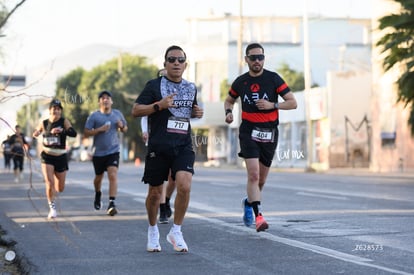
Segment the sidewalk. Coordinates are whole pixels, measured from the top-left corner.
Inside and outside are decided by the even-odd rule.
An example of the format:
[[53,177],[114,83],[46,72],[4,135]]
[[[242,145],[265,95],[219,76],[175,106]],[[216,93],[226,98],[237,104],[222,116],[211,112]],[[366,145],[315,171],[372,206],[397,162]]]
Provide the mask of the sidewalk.
[[[383,177],[404,178],[413,179],[414,184],[414,169],[408,169],[401,171],[387,171],[382,172],[372,171],[368,168],[354,168],[350,167],[340,168],[332,168],[325,171],[321,171],[307,172],[305,168],[299,168],[295,167],[291,168],[279,167],[271,167],[269,172],[277,172],[300,173],[309,173],[330,174],[334,174],[350,176],[360,176],[379,177]],[[244,169],[246,168],[240,165],[228,164],[222,164],[219,166],[209,167],[212,169],[223,169],[221,168],[230,169]],[[199,162],[195,165],[206,167],[203,162]]]
[[[68,182],[64,192],[57,200],[58,218],[54,220],[47,220],[48,208],[45,195],[44,183],[39,174],[34,174],[31,184],[26,171],[23,181],[15,184],[13,174],[0,173],[0,225],[2,230],[0,248],[0,274],[54,274],[136,274],[137,264],[131,261],[132,255],[145,258],[146,231],[147,225],[145,210],[142,203],[134,200],[134,196],[125,194],[118,194],[118,206],[120,210],[119,214],[113,217],[106,215],[106,209],[99,211],[95,211],[92,206],[93,192],[90,187]],[[12,263],[5,260],[4,253],[9,250],[15,251],[17,257],[12,265],[20,265],[21,273],[13,273],[8,269]],[[121,260],[125,255],[119,255],[120,251],[127,254],[127,260]],[[156,274],[160,271],[156,268]]]
[[[2,205],[0,213],[0,274],[10,274],[14,275],[21,274],[25,274],[28,270],[25,261],[19,254],[21,254],[18,250],[17,244],[11,235],[13,235],[11,231],[13,227],[13,225],[10,221],[9,217],[6,216],[5,213],[8,209],[4,209]],[[14,183],[14,176],[12,171],[5,171],[4,169],[0,171],[0,201],[5,200],[10,200],[13,198],[1,196],[8,192],[6,191],[13,182],[16,188],[20,189],[20,183]]]
[[378,177],[385,177],[400,178],[413,179],[413,184],[414,182],[414,170],[397,171],[385,172],[380,172],[372,171],[368,168],[335,168],[329,170],[325,172],[320,172],[318,173],[335,174],[341,175],[356,176]]

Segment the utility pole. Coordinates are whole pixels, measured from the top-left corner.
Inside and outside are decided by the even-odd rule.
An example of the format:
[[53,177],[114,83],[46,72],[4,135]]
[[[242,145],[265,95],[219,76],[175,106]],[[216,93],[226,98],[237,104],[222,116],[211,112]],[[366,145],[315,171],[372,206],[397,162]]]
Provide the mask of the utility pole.
[[[243,55],[244,57],[243,50],[243,33],[244,29],[243,8],[243,0],[239,0],[239,22],[240,26],[239,28],[238,49],[238,58],[239,74],[240,76],[243,72],[243,66],[244,62]],[[235,134],[235,142],[237,150],[240,146],[240,142],[237,134]],[[241,104],[241,98],[240,100],[240,107],[238,111],[238,116],[240,120],[240,121],[237,122],[240,123],[242,115],[241,116],[242,111]],[[237,166],[242,167],[243,162],[241,158],[236,158]]]
[[313,136],[311,115],[310,108],[311,75],[310,70],[309,40],[308,17],[307,4],[307,0],[304,0],[303,23],[303,36],[304,58],[304,76],[305,88],[304,92],[305,100],[305,114],[306,118],[307,140],[307,160],[306,171],[313,171],[312,165],[313,159]]
[[243,0],[239,0],[239,35],[237,43],[238,61],[238,71],[240,76],[243,72],[243,24]]

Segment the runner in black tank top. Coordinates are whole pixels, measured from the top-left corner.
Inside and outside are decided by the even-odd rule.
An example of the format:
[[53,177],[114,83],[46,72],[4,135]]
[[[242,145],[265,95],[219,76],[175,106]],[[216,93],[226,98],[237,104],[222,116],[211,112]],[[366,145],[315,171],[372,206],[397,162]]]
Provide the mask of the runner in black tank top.
[[49,211],[48,218],[56,218],[57,216],[55,201],[56,196],[58,192],[64,192],[66,175],[68,168],[68,161],[66,149],[66,136],[76,137],[77,133],[73,128],[69,120],[62,116],[63,107],[60,101],[56,99],[54,99],[50,102],[49,109],[50,116],[39,124],[33,133],[33,137],[37,138],[43,133],[43,142],[42,140],[43,149],[41,153],[41,160],[42,170],[46,188],[46,195],[50,209]]

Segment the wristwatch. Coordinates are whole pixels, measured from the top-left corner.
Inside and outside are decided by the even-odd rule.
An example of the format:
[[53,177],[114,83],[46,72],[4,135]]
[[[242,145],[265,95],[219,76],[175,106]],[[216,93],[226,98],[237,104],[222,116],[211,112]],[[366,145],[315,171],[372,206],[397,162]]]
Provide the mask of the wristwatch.
[[160,110],[160,107],[157,103],[153,105],[153,107],[156,112]]
[[279,109],[279,104],[277,103],[274,104],[274,109]]

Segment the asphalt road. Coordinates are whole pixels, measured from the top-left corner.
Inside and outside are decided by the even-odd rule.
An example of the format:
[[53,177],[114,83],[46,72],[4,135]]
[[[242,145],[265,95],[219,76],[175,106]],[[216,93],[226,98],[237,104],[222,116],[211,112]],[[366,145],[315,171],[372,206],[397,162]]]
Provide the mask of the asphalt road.
[[[66,188],[57,201],[59,217],[53,222],[46,219],[48,211],[39,164],[34,161],[31,166],[27,165],[23,182],[14,184],[12,174],[0,173],[0,225],[7,233],[7,238],[16,242],[14,248],[27,274],[233,274],[414,274],[414,229],[414,178],[410,175],[381,175],[373,174],[345,175],[341,173],[313,173],[272,171],[266,184],[262,202],[265,217],[271,227],[265,232],[257,233],[254,228],[245,227],[242,222],[241,199],[245,195],[246,175],[244,169],[230,168],[211,168],[197,167],[193,182],[190,205],[182,230],[189,249],[188,253],[176,253],[165,238],[171,224],[159,225],[161,238],[162,253],[150,253],[146,251],[147,229],[148,224],[144,204],[147,187],[140,182],[143,168],[128,164],[121,164],[119,175],[119,192],[117,199],[119,214],[113,217],[107,216],[104,211],[93,210],[92,164],[88,162],[71,162]],[[107,198],[107,179],[104,180],[103,198]]]

